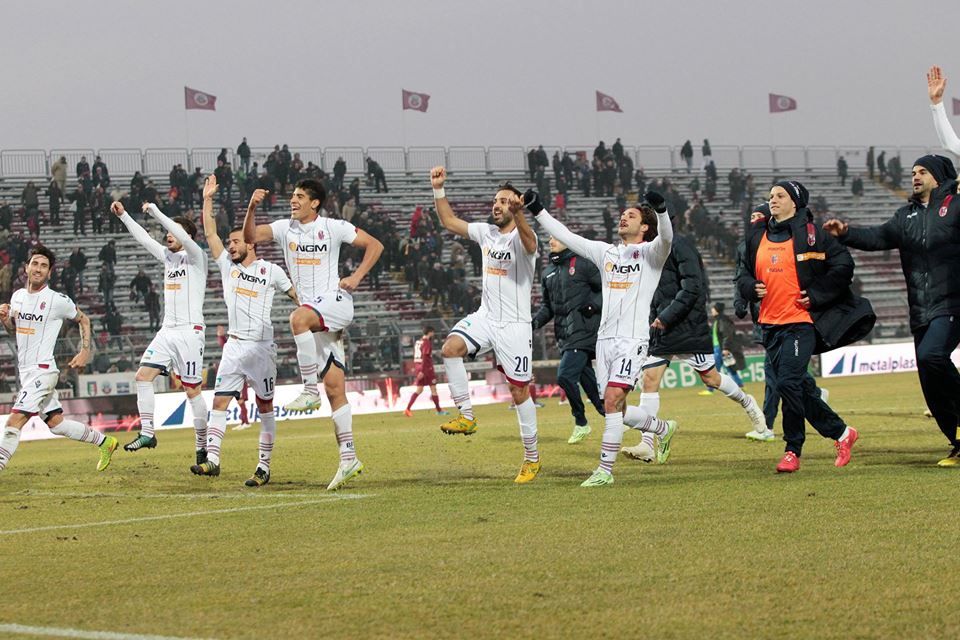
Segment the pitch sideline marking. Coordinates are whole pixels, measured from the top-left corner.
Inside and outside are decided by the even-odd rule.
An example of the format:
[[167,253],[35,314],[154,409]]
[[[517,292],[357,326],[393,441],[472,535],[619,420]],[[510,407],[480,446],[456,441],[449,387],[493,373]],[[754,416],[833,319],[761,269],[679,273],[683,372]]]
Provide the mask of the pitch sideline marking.
[[46,636],[84,639],[89,640],[200,640],[194,638],[163,636],[101,631],[90,631],[68,628],[30,626],[15,624],[0,624],[0,632],[23,635]]
[[0,531],[0,535],[10,535],[22,533],[32,533],[45,531],[96,527],[116,525],[190,517],[241,512],[259,510],[273,509],[329,503],[373,497],[373,495],[350,494],[339,497],[333,497],[314,500],[266,505],[262,505],[180,513],[149,516],[119,520],[115,520],[76,524],[56,525]]
[[[74,498],[78,499],[93,498],[165,499],[238,499],[242,500],[280,498],[316,498],[324,494],[310,493],[254,492],[230,494],[212,493],[145,493],[121,492],[83,492],[28,490],[11,493],[9,497],[36,498]],[[349,499],[358,496],[362,498],[362,494],[341,493],[327,498]]]

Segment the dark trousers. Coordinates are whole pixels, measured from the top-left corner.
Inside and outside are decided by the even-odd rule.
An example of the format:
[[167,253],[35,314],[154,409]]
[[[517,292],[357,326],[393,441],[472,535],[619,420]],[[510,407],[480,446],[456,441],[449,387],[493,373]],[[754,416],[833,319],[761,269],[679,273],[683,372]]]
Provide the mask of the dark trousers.
[[604,415],[603,403],[600,397],[595,373],[591,365],[593,354],[587,351],[578,349],[563,350],[558,370],[558,383],[566,394],[576,425],[581,426],[586,425],[585,406],[578,388],[578,384],[583,388],[589,399],[600,415]]
[[[772,430],[779,411],[780,399],[780,395],[776,388],[776,374],[770,361],[770,355],[766,352],[764,363],[765,383],[763,407],[763,412],[765,416],[765,422],[768,429]],[[815,385],[815,381],[808,371],[807,375]],[[822,392],[818,386],[817,394],[822,396]]]
[[790,324],[764,327],[764,345],[775,381],[775,387],[782,401],[785,450],[800,456],[805,438],[805,419],[823,436],[836,440],[842,436],[846,427],[842,419],[823,401],[813,379],[808,372],[809,363],[815,347],[815,334],[812,324]]
[[960,375],[951,360],[951,354],[960,343],[960,316],[942,316],[933,319],[928,325],[914,332],[914,337],[919,378],[925,401],[940,429],[954,447],[957,443],[957,431],[960,418]]

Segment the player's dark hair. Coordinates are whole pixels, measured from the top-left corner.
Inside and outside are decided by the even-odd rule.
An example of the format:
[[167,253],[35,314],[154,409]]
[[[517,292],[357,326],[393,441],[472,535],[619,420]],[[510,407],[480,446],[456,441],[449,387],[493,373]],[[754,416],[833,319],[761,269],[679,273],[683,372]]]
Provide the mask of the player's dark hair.
[[243,225],[237,225],[232,228],[231,228],[230,232],[231,234],[235,232],[240,232],[242,233],[244,228]]
[[179,224],[188,234],[191,239],[195,237],[197,230],[196,224],[192,221],[182,216],[178,216],[174,218],[173,217],[173,221]]
[[648,225],[648,229],[645,233],[643,239],[648,242],[654,240],[658,234],[658,218],[656,212],[650,204],[642,203],[637,207],[641,214],[641,223]]
[[30,250],[28,261],[32,260],[32,256],[39,255],[46,257],[49,262],[49,267],[52,271],[55,263],[55,256],[52,251],[43,245],[37,245]]
[[435,331],[433,327],[429,325],[424,325],[422,329],[422,335],[426,335]]
[[505,181],[498,186],[498,192],[505,190],[512,192],[522,200],[523,198],[523,193],[518,189],[509,181]]
[[321,182],[313,179],[305,179],[300,181],[296,184],[296,188],[300,188],[307,193],[311,200],[315,199],[320,201],[320,206],[317,210],[318,215],[326,199],[326,190]]

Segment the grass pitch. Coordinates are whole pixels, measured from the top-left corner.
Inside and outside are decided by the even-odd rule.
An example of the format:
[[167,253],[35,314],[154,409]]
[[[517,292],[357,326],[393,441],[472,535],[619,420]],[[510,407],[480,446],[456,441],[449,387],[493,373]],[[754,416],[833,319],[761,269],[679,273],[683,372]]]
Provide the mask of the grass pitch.
[[783,442],[753,443],[743,438],[749,423],[736,405],[722,397],[698,397],[694,390],[663,391],[661,415],[680,421],[669,464],[656,466],[619,458],[613,487],[585,490],[578,486],[597,464],[602,420],[591,414],[593,433],[582,445],[565,444],[573,420],[554,398],[539,412],[543,470],[536,482],[518,488],[512,481],[523,456],[515,415],[502,404],[479,408],[480,431],[472,437],[442,435],[433,412],[355,418],[356,448],[368,471],[337,497],[324,492],[338,460],[330,421],[279,423],[271,484],[254,491],[241,485],[255,468],[257,429],[227,433],[220,478],[192,477],[193,435],[189,430],[159,432],[159,448],[133,454],[119,451],[107,472],[95,473],[96,449],[68,441],[24,443],[0,480],[0,623],[205,638],[443,637],[620,638],[900,638],[957,637],[960,627],[954,608],[960,585],[956,556],[960,471],[934,466],[948,450],[933,421],[922,417],[923,405],[915,374],[829,379],[832,405],[862,434],[848,468],[833,468],[833,446],[810,429],[800,472],[788,477],[773,473]]

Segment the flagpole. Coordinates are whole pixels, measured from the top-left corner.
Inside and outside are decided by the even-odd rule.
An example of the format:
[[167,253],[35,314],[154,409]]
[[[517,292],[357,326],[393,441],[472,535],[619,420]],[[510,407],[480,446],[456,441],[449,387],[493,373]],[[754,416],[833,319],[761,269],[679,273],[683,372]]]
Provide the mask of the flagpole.
[[188,115],[188,111],[185,107],[184,112],[185,138],[185,145],[189,155],[190,144],[189,127]]

